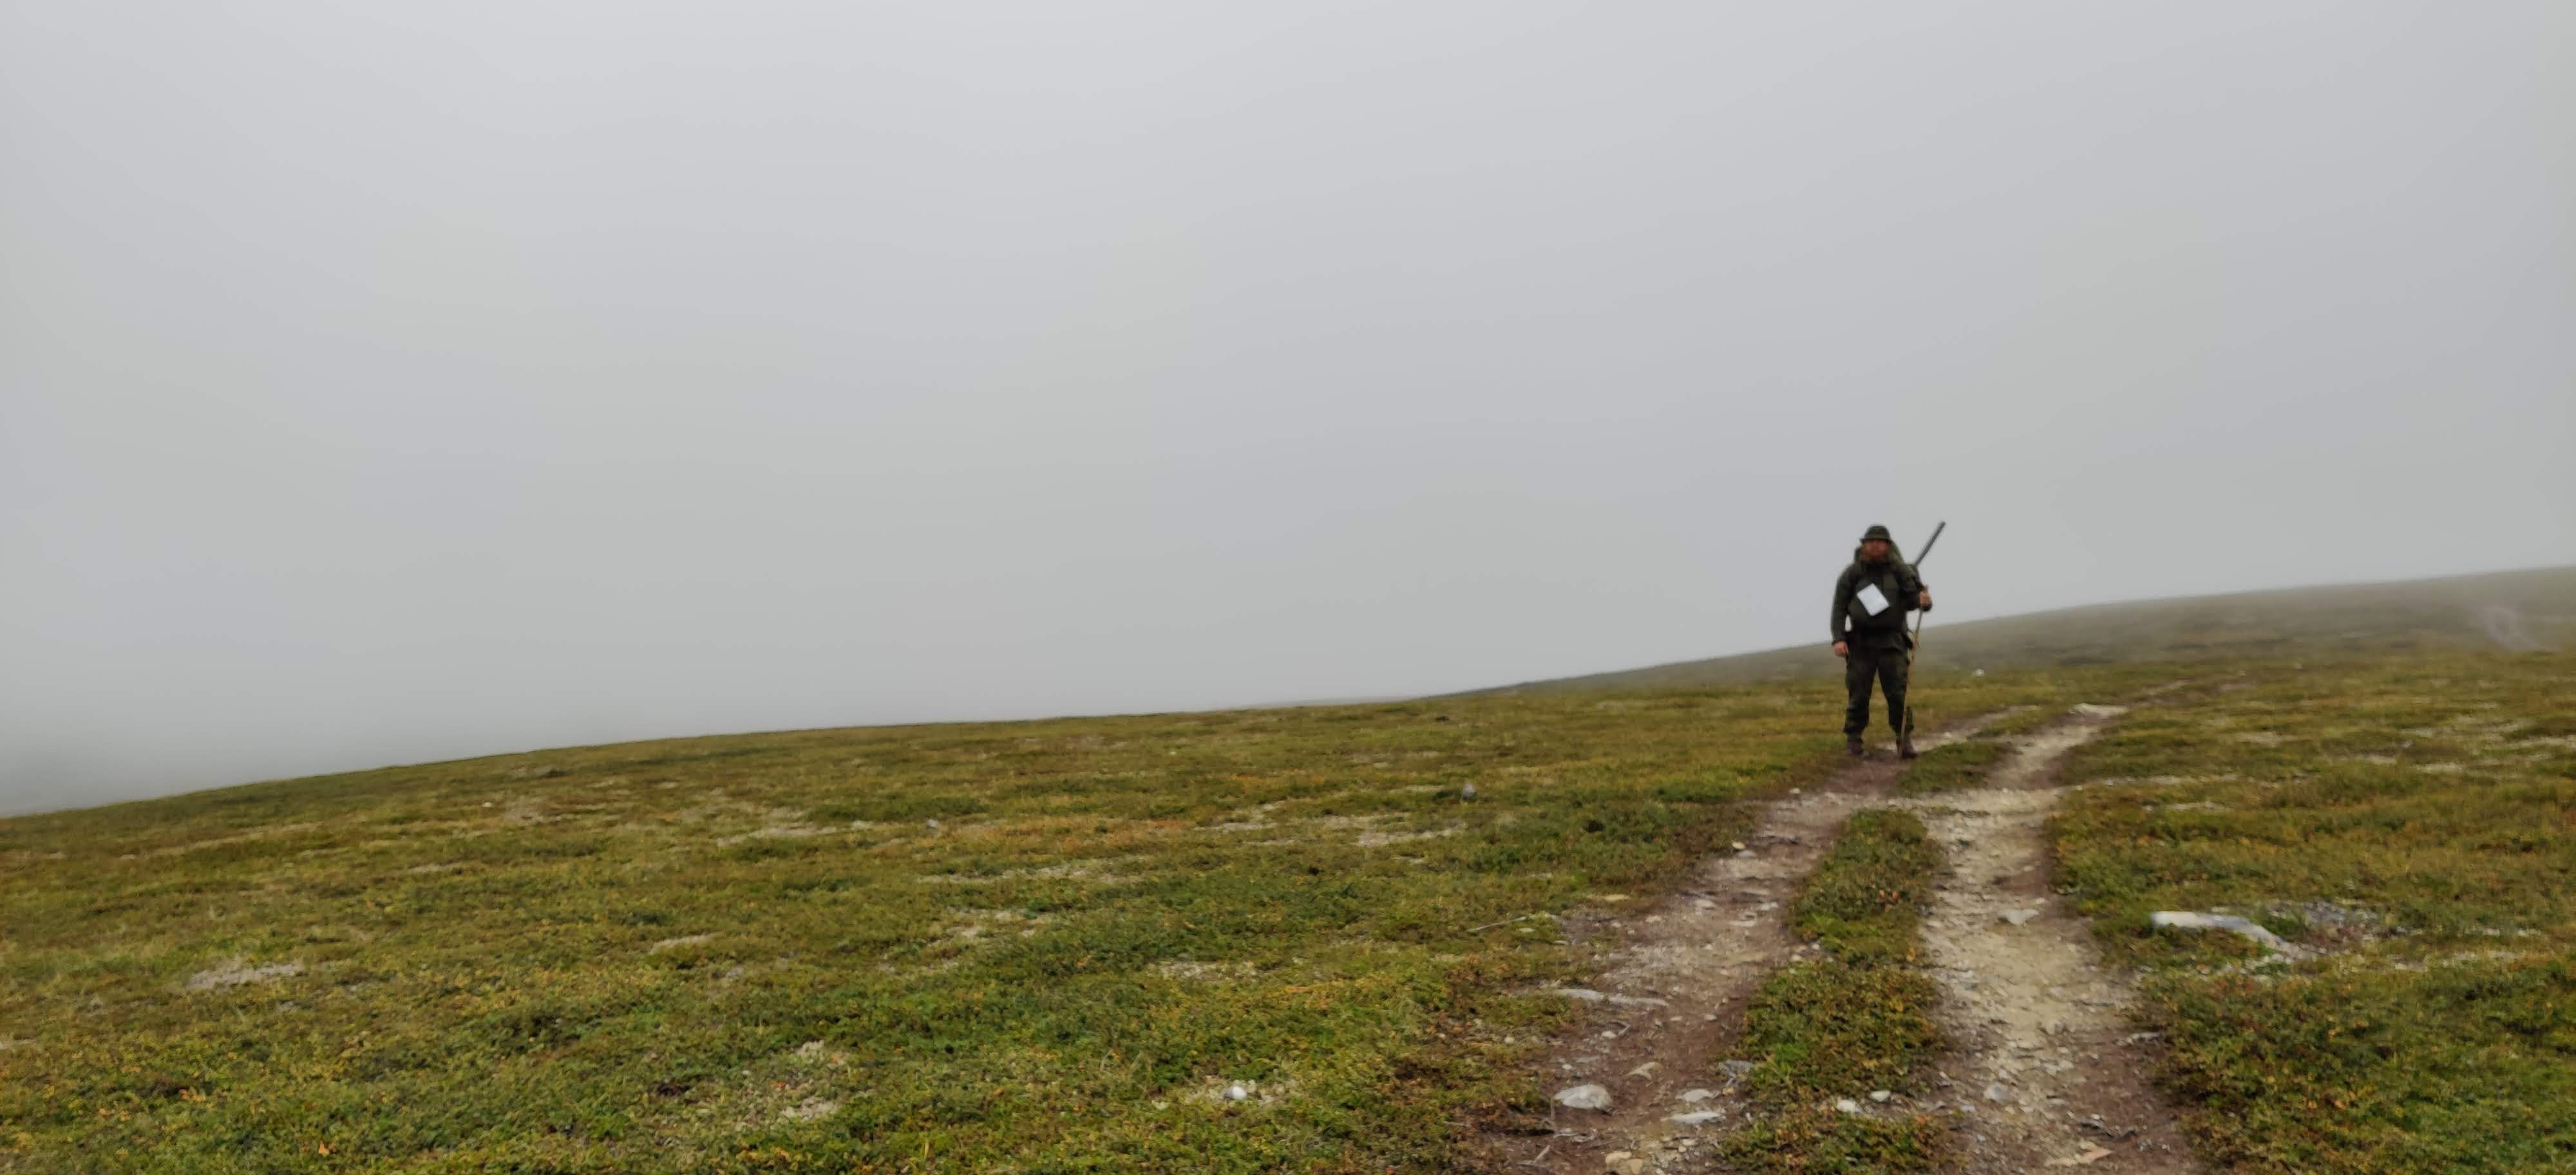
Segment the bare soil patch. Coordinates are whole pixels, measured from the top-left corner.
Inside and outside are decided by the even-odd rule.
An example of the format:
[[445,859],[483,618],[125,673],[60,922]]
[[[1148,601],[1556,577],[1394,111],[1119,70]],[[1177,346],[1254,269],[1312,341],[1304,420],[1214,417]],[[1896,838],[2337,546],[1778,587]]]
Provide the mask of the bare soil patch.
[[2128,976],[2101,967],[2084,921],[2066,910],[2053,890],[2045,824],[2059,794],[2053,784],[2067,752],[2093,737],[2122,711],[2108,707],[2079,707],[2069,718],[2032,734],[1990,776],[1985,787],[1911,802],[1949,861],[1921,930],[1933,974],[1943,989],[1940,1017],[1956,1051],[1937,1066],[1943,1097],[1929,1108],[1957,1112],[1959,1170],[1977,1175],[2013,1175],[2061,1167],[2120,1173],[2197,1172],[2176,1118],[2147,1075],[2156,1070],[2156,1042],[2130,1028],[2125,1012],[2132,998]]

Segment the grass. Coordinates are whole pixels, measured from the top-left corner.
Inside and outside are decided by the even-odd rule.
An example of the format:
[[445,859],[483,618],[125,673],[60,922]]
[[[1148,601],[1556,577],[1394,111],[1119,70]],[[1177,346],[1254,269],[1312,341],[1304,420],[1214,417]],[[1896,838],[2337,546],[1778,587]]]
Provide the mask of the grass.
[[[1976,788],[2012,752],[2014,739],[2066,718],[2070,706],[2085,702],[2135,701],[2139,696],[2174,687],[2191,673],[2207,671],[2205,665],[2145,662],[2120,667],[2023,673],[1991,678],[1935,677],[1933,691],[1953,716],[1962,714],[1961,705],[1984,705],[1976,732],[1961,740],[1927,748],[1899,777],[1898,790],[1909,797]],[[1918,705],[1917,729],[1929,731],[1939,728]]]
[[1790,964],[1764,982],[1749,1006],[1743,1047],[1757,1061],[1744,1080],[1766,1114],[1726,1140],[1728,1157],[1754,1170],[1788,1172],[1883,1172],[1928,1170],[1938,1161],[1945,1127],[1924,1115],[1890,1119],[1837,1111],[1832,1103],[1879,1089],[1910,1090],[1915,1069],[1943,1044],[1930,1015],[1938,992],[1918,967],[1917,923],[1942,858],[1917,818],[1902,811],[1874,808],[1854,815],[1793,906],[1793,927],[1824,953],[1820,960]]
[[[2505,1171],[2576,1170],[2576,810],[2576,717],[2567,700],[2576,658],[2563,654],[2458,654],[2253,664],[2137,711],[2075,757],[2067,778],[2090,785],[2068,796],[2055,827],[2061,887],[2074,895],[2113,960],[2147,967],[2142,1015],[2172,1043],[2171,1083],[2208,1155],[2239,1170],[2260,1172]],[[2268,961],[2240,937],[2148,931],[2144,916],[2153,909],[2219,909],[2251,916],[2318,957]]]
[[[1545,1110],[1530,1067],[1563,1001],[1514,993],[1580,977],[1547,915],[1618,893],[1657,893],[1693,859],[1749,829],[1747,802],[1802,779],[1837,753],[1839,701],[1824,688],[1504,699],[1047,722],[821,731],[632,744],[391,769],[0,821],[0,1170],[141,1172],[1439,1170],[1457,1166],[1479,1120]],[[1255,1092],[1241,1103],[1214,1096],[1236,1081]]]
[[1870,809],[1854,814],[1814,874],[1807,880],[1793,906],[1792,925],[1801,936],[1817,944],[1831,959],[1856,966],[1873,967],[1905,964],[1918,954],[1914,930],[1942,857],[1917,817],[1896,809]]
[[[1607,695],[1539,694],[1318,709],[782,733],[565,750],[291,781],[0,822],[0,1171],[285,1172],[1452,1170],[1468,1163],[1479,1126],[1545,1115],[1535,1064],[1566,1008],[1528,989],[1587,979],[1550,917],[1577,906],[1667,891],[1700,854],[1747,831],[1752,807],[1838,758],[1839,689],[1819,683]],[[2187,677],[2076,754],[2055,834],[2060,876],[2115,962],[2145,968],[2142,1015],[2172,1043],[2171,1083],[2210,1157],[2252,1172],[2576,1170],[2576,808],[2575,657],[2349,652],[2221,663],[2094,666],[1973,677],[1926,672],[1915,690],[1924,726],[2018,706],[2006,729]],[[1934,1041],[1910,944],[1930,849],[1908,817],[1876,812],[1858,820],[1793,911],[1823,957],[1773,976],[1747,1026],[1762,1117],[1731,1143],[1741,1164],[1763,1170],[1905,1170],[1939,1161],[1929,1122],[1830,1113],[1821,1104],[1903,1084]],[[2143,915],[2157,908],[2226,909],[2256,917],[2320,956],[2266,963],[2237,937],[2148,933]]]
[[1923,751],[1899,779],[1899,790],[1905,795],[1920,795],[1973,788],[1980,784],[1988,771],[2003,760],[2011,749],[2009,744],[1994,734],[1982,733],[1972,737]]

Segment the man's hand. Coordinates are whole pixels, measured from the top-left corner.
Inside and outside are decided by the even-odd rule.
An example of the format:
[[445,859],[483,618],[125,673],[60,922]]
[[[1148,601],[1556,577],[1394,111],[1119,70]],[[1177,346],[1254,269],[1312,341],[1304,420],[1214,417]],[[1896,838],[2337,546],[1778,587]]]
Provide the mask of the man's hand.
[[1841,658],[1847,657],[1849,650],[1848,642],[1837,641],[1832,647],[1832,651],[1836,657]]
[[1927,588],[1919,592],[1919,598],[1918,607],[1923,610],[1929,610],[1932,605],[1932,600]]

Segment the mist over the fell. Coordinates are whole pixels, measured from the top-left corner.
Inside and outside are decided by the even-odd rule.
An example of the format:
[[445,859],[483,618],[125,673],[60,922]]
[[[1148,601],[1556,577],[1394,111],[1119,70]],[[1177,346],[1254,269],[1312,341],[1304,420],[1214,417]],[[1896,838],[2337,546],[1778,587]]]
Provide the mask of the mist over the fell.
[[1871,522],[1912,541],[1944,517],[1935,623],[2095,601],[2576,562],[2576,53],[2576,9],[2556,4],[1794,6],[1307,5],[241,5],[0,3],[0,811],[95,803],[265,777],[611,739],[804,726],[1184,708],[1463,689],[1822,639],[1830,578]]

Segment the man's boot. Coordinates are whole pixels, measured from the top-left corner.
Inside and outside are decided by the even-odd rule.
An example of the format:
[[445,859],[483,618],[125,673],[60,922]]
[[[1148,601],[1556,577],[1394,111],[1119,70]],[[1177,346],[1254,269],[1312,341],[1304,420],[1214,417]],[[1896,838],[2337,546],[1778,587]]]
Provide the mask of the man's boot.
[[1855,735],[1847,736],[1847,752],[1850,757],[1859,758],[1865,756],[1865,749],[1862,737]]
[[1913,759],[1917,757],[1917,753],[1911,741],[1910,731],[1899,731],[1897,743],[1899,756],[1903,759]]

